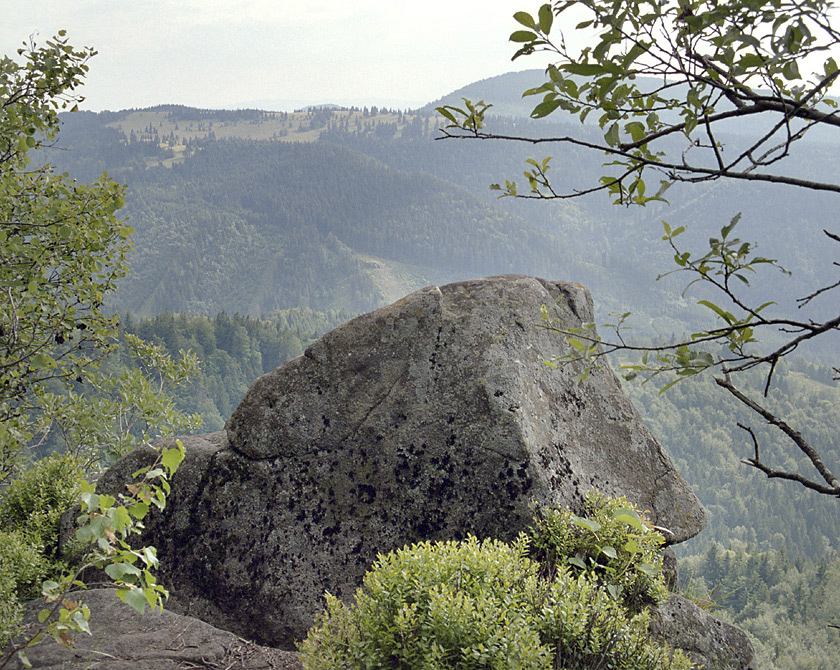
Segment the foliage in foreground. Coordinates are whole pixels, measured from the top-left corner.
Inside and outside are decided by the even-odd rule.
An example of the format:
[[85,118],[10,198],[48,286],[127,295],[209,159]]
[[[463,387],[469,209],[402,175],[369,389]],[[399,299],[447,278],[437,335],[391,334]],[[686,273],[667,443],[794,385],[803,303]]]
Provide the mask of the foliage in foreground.
[[[112,579],[120,598],[140,612],[161,604],[167,593],[153,575],[157,562],[154,547],[132,547],[129,542],[152,505],[162,508],[169,490],[168,480],[184,457],[183,448],[161,450],[156,465],[136,474],[141,478],[120,499],[97,494],[81,474],[168,430],[167,425],[192,425],[163,393],[172,385],[182,384],[197,365],[187,354],[175,362],[162,350],[127,336],[129,350],[142,367],[112,377],[99,371],[99,362],[116,347],[117,321],[104,310],[105,296],[115,289],[117,280],[125,276],[132,229],[115,214],[123,205],[123,187],[104,176],[90,184],[81,184],[43,164],[33,167],[31,152],[53,143],[59,130],[58,109],[74,109],[81,98],[74,92],[85,76],[93,49],[74,50],[62,32],[39,48],[33,41],[17,52],[21,61],[0,57],[0,522],[0,669],[16,657],[27,667],[25,650],[49,633],[61,644],[71,644],[74,632],[89,632],[89,610],[69,592],[85,587],[80,578],[87,568],[100,568]],[[58,555],[58,519],[64,510],[80,499],[82,512],[77,538],[84,546],[71,566]],[[41,594],[48,604],[31,626],[21,624],[22,600]],[[65,455],[36,462],[35,456],[51,435],[60,435]]]
[[[61,644],[72,646],[75,633],[89,633],[90,612],[74,591],[86,588],[82,578],[85,572],[94,569],[102,570],[110,578],[119,598],[142,614],[147,607],[160,607],[169,593],[156,580],[154,573],[158,563],[154,546],[131,546],[132,537],[140,532],[142,521],[152,507],[164,508],[170,480],[185,456],[179,442],[175,448],[161,450],[156,463],[135,473],[135,483],[126,488],[128,492],[115,497],[97,494],[94,487],[83,479],[74,456],[66,455],[42,459],[15,480],[0,504],[0,517],[7,526],[0,536],[0,595],[3,601],[0,607],[0,668],[4,667],[16,656],[29,668],[26,650],[50,634]],[[80,499],[81,505],[74,555],[59,554],[59,518],[68,507]],[[45,607],[38,613],[37,622],[22,624],[23,601],[40,595],[45,598]]]
[[[606,154],[605,173],[597,183],[557,191],[548,175],[553,157],[527,160],[528,191],[511,181],[490,186],[504,197],[558,201],[604,190],[618,204],[665,202],[663,195],[675,182],[760,181],[838,194],[840,184],[776,170],[806,133],[815,128],[834,131],[837,102],[829,94],[840,73],[832,53],[840,42],[840,33],[832,24],[835,8],[832,0],[729,2],[698,0],[556,0],[541,6],[536,17],[525,11],[513,15],[522,28],[509,37],[518,46],[514,58],[544,51],[558,61],[547,68],[548,81],[522,95],[543,97],[530,113],[535,120],[562,111],[585,121],[593,111],[603,135],[594,141],[578,131],[562,137],[505,136],[484,129],[489,103],[464,100],[463,108],[446,105],[436,110],[451,123],[442,130],[447,137],[542,143]],[[768,265],[783,269],[775,260],[756,254],[756,245],[731,235],[742,214],[737,213],[709,239],[708,251],[693,252],[678,239],[687,229],[664,222],[664,239],[674,252],[675,272],[689,272],[689,287],[711,292],[712,301],[701,294],[697,303],[714,313],[715,325],[665,344],[637,344],[625,339],[627,313],[618,315],[616,323],[603,325],[616,334],[603,340],[589,323],[583,329],[559,330],[568,340],[570,351],[562,360],[594,361],[616,351],[640,357],[626,366],[628,379],[640,374],[651,378],[665,373],[676,381],[714,368],[721,372],[714,382],[756,417],[771,424],[783,434],[794,457],[806,456],[809,463],[805,472],[767,458],[751,425],[739,424],[753,448],[744,462],[772,479],[792,481],[826,496],[840,497],[840,480],[825,459],[824,447],[803,439],[801,430],[766,408],[762,397],[768,394],[778,362],[805,344],[828,339],[840,329],[840,315],[818,305],[840,282],[822,277],[796,300],[796,309],[779,305],[780,294],[771,284],[769,301],[742,292],[758,269]],[[763,392],[739,388],[742,373],[757,369],[764,372]],[[734,118],[751,119],[751,131],[734,137],[731,123]],[[653,196],[645,193],[651,175],[660,178],[660,188]],[[840,235],[825,229],[823,243],[840,243]],[[565,21],[572,13],[587,18],[574,27]],[[834,380],[840,379],[840,368],[833,366]]]
[[[384,668],[399,670],[453,669],[569,669],[620,668],[630,670],[679,669],[692,667],[682,653],[657,645],[648,638],[648,613],[630,611],[616,588],[609,588],[625,581],[625,572],[605,570],[606,566],[615,567],[638,553],[621,548],[621,556],[607,542],[617,543],[621,525],[630,527],[630,536],[638,532],[639,514],[626,507],[626,519],[619,513],[613,514],[624,501],[597,506],[606,523],[603,537],[597,521],[548,514],[536,535],[542,538],[539,550],[523,535],[512,544],[469,537],[464,541],[422,542],[378,558],[350,606],[328,593],[326,610],[300,646],[305,670]],[[601,538],[601,549],[584,568],[558,560],[557,551],[567,551],[572,559],[583,545],[590,547]],[[579,544],[573,540],[573,529],[557,542],[562,524],[583,528]],[[552,565],[528,557],[535,552],[552,552]],[[590,522],[580,526],[574,520]]]
[[533,525],[528,532],[531,544],[531,556],[540,561],[551,574],[564,569],[585,575],[589,579],[599,583],[630,612],[637,613],[663,599],[666,593],[662,572],[660,551],[664,544],[664,539],[624,497],[610,498],[592,491],[585,499],[581,517],[566,508],[553,508],[538,510]]
[[38,430],[40,395],[52,385],[71,385],[112,349],[116,326],[115,319],[103,311],[104,296],[116,286],[116,281],[127,273],[125,261],[132,229],[115,215],[123,204],[123,187],[103,177],[92,184],[82,184],[54,172],[48,164],[33,168],[31,153],[55,140],[59,125],[57,110],[74,108],[79,99],[74,92],[88,70],[87,61],[96,53],[89,49],[74,51],[62,34],[38,48],[33,44],[19,51],[23,64],[6,57],[0,58],[0,486],[18,473],[25,446]]

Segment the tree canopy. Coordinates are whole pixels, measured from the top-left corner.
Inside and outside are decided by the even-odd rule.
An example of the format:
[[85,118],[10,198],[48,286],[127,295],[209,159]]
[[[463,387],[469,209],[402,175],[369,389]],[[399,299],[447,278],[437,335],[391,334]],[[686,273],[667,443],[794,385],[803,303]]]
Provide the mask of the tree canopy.
[[26,409],[51,380],[80,381],[82,372],[111,348],[117,322],[103,311],[103,298],[126,272],[125,257],[130,248],[131,228],[114,214],[123,205],[122,187],[104,177],[92,184],[81,184],[32,159],[34,152],[54,140],[59,127],[58,110],[74,109],[79,99],[75,92],[88,68],[87,61],[96,53],[90,49],[74,50],[61,34],[40,48],[33,44],[19,51],[23,64],[5,56],[0,63],[0,295],[0,481],[13,473],[22,446],[32,436],[33,415]]
[[[123,188],[106,176],[86,185],[54,171],[37,152],[56,140],[60,110],[74,110],[81,97],[76,93],[95,51],[70,47],[63,32],[40,47],[32,42],[18,51],[19,60],[0,58],[0,548],[0,668],[17,656],[27,666],[25,650],[49,632],[62,644],[70,644],[74,632],[89,632],[87,608],[68,593],[82,585],[80,576],[91,567],[103,570],[114,583],[117,595],[138,611],[160,605],[167,593],[152,574],[158,563],[154,547],[132,547],[131,541],[152,505],[163,508],[169,488],[168,480],[185,456],[182,446],[157,451],[155,464],[136,473],[137,482],[118,496],[99,495],[83,477],[86,470],[168,430],[167,424],[191,430],[194,421],[178,412],[164,391],[183,382],[196,366],[195,358],[184,355],[178,360],[133,336],[126,336],[132,353],[143,367],[108,376],[97,375],[98,363],[116,347],[117,320],[106,313],[103,300],[125,273],[132,229],[116,214],[123,204]],[[73,557],[59,549],[58,530],[60,514],[77,501],[81,507]],[[48,605],[31,626],[21,624],[22,601],[43,595]],[[36,461],[37,450],[53,432],[61,433],[66,453]]]

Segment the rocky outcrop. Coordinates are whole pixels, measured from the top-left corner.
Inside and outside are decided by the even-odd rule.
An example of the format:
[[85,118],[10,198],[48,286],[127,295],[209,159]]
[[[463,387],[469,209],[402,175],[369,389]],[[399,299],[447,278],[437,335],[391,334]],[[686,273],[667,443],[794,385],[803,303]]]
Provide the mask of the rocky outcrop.
[[688,654],[694,663],[706,670],[756,670],[753,647],[746,634],[736,627],[718,620],[692,602],[681,596],[674,594],[654,611],[651,623],[651,634],[668,642],[669,646],[680,648]]
[[[143,617],[119,600],[114,590],[96,589],[73,594],[89,607],[92,613],[90,620],[91,635],[75,634],[73,647],[65,647],[48,638],[27,651],[27,656],[34,670],[185,670],[189,668],[228,670],[300,670],[302,666],[297,654],[260,646],[199,620],[166,611],[147,612]],[[28,604],[26,619],[31,626],[37,626],[37,612],[45,606],[43,600]],[[9,665],[13,668],[23,668],[16,657]]]
[[[605,366],[577,385],[573,366],[551,369],[543,363],[563,347],[563,337],[540,324],[542,305],[562,329],[593,321],[592,301],[584,286],[520,276],[505,276],[422,289],[389,306],[351,320],[311,345],[304,354],[256,381],[230,419],[225,432],[184,440],[189,455],[177,474],[165,514],[149,521],[147,540],[159,548],[162,581],[171,589],[173,607],[253,640],[286,648],[304,636],[322,605],[324,591],[349,598],[376,556],[420,539],[459,538],[469,534],[510,539],[531,519],[532,504],[576,506],[588,490],[625,495],[671,532],[670,542],[680,542],[699,532],[705,524],[704,510]],[[107,473],[99,490],[116,490],[152,455],[138,450]]]

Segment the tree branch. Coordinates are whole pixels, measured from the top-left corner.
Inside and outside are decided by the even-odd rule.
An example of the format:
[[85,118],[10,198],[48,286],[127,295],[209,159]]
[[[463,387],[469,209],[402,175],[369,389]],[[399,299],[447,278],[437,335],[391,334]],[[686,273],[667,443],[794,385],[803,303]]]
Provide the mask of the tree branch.
[[767,423],[776,427],[784,433],[799,449],[809,460],[828,486],[817,484],[797,474],[774,470],[761,463],[758,453],[757,442],[755,442],[755,458],[749,459],[748,463],[759,469],[769,477],[776,477],[794,480],[815,490],[840,497],[840,482],[825,465],[817,451],[803,438],[801,434],[784,421],[758,404],[733,385],[728,369],[723,368],[724,378],[715,378],[715,382],[743,404],[764,419]]
[[[541,138],[532,138],[480,132],[476,131],[469,134],[454,134],[444,129],[443,135],[434,139],[457,139],[502,140],[529,143],[534,145],[550,143],[557,144],[563,143],[603,152],[609,155],[627,159],[641,167],[648,167],[668,173],[669,178],[675,181],[694,182],[709,181],[723,178],[791,185],[812,190],[840,193],[840,184],[821,182],[782,175],[717,169],[659,161],[635,155],[622,150],[568,136]],[[604,186],[561,195],[554,194],[541,197],[545,200],[577,197],[605,188]],[[686,175],[699,175],[694,177]],[[532,196],[520,196],[526,198]]]

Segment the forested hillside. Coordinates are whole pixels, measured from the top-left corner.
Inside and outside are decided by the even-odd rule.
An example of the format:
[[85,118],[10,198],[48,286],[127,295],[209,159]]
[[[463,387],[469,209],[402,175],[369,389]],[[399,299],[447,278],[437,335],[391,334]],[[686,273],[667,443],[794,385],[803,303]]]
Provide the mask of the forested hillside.
[[[53,152],[49,159],[81,178],[91,178],[103,170],[129,185],[126,212],[136,230],[131,280],[124,286],[115,309],[150,315],[163,309],[211,312],[220,309],[257,314],[297,306],[362,311],[392,300],[419,286],[472,276],[519,272],[580,281],[592,289],[601,321],[611,312],[638,312],[637,331],[667,336],[702,323],[692,306],[698,296],[680,297],[681,279],[656,283],[656,275],[669,268],[670,252],[661,240],[662,220],[690,227],[686,239],[698,244],[743,211],[739,231],[744,238],[762,237],[761,253],[780,259],[794,274],[782,283],[781,296],[793,302],[819,273],[830,271],[832,259],[820,236],[832,197],[782,188],[723,184],[670,190],[679,207],[652,206],[640,211],[613,206],[598,197],[552,203],[499,200],[488,185],[521,174],[527,156],[543,157],[534,147],[494,142],[435,140],[441,120],[425,110],[414,113],[375,109],[351,110],[324,109],[289,113],[211,111],[170,106],[146,110],[66,116],[60,146],[74,150]],[[499,98],[509,116],[491,119],[494,129],[533,135],[564,135],[568,126],[524,119],[530,101],[514,103],[531,71],[479,83]],[[601,162],[591,156],[570,154],[553,164],[562,184],[597,180]],[[831,169],[831,147],[811,145],[790,159],[791,171],[812,174]],[[470,88],[446,98],[474,94]],[[761,292],[760,277],[752,290]]]
[[220,312],[211,317],[165,311],[153,317],[137,319],[126,317],[121,325],[122,332],[135,334],[152,343],[164,346],[173,356],[184,350],[197,354],[201,367],[185,388],[179,390],[175,397],[177,404],[185,411],[197,413],[201,416],[201,432],[211,432],[222,429],[226,420],[255,379],[286,361],[302,354],[305,347],[323,333],[345,321],[350,315],[340,312],[319,313],[303,308],[283,311],[264,319]]
[[762,551],[735,541],[725,547],[714,542],[702,553],[681,562],[681,579],[684,589],[721,619],[734,623],[749,633],[757,651],[757,668],[832,670],[837,667],[838,629],[840,622],[840,606],[836,597],[840,586],[840,556],[837,551],[818,560],[794,559],[777,550]]
[[[633,399],[652,431],[666,447],[678,469],[692,485],[709,513],[710,525],[703,533],[677,549],[682,556],[701,551],[714,541],[725,546],[735,541],[766,551],[783,551],[787,556],[816,558],[840,549],[840,519],[835,498],[817,495],[790,482],[768,481],[761,473],[740,461],[753,455],[751,437],[738,426],[738,422],[751,427],[762,445],[762,452],[769,461],[794,469],[804,464],[793,457],[781,433],[734,404],[721,402],[721,395],[710,376],[684,380],[661,395],[656,384],[625,383],[625,389]],[[829,459],[840,452],[840,391],[832,380],[832,368],[811,363],[801,358],[779,370],[764,405],[800,428],[807,439],[819,445]]]
[[[394,169],[357,151],[327,144],[203,139],[182,161],[166,163],[169,149],[143,140],[127,141],[112,149],[121,156],[108,171],[129,185],[126,212],[136,232],[130,279],[122,288],[113,309],[149,316],[165,309],[213,314],[217,310],[257,314],[299,306],[360,312],[379,306],[425,284],[514,271],[555,277],[579,257],[548,232],[433,175]],[[65,142],[75,150],[55,156],[72,174],[102,167],[80,147],[86,145],[87,129],[68,125]],[[111,130],[86,121],[99,141],[90,146],[108,145]],[[160,161],[151,160],[156,147]]]

